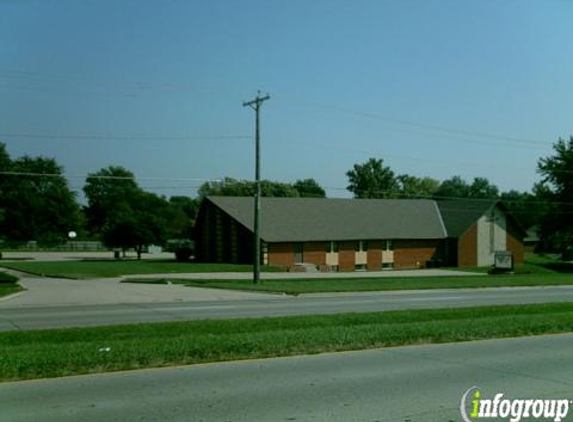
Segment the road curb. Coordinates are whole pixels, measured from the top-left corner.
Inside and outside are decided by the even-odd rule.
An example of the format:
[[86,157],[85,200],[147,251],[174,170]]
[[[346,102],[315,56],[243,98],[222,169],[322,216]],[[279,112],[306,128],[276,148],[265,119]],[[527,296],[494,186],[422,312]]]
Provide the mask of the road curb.
[[[27,292],[27,290],[22,291],[18,292],[6,296],[0,297],[0,302],[2,302],[10,300],[19,296]],[[24,288],[23,286],[20,287]]]

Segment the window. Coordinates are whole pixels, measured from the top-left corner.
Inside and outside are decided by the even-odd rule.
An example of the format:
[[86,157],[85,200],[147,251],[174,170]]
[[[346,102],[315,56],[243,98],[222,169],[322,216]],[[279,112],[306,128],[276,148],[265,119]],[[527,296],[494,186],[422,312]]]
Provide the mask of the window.
[[366,252],[368,249],[368,242],[366,241],[357,241],[355,245],[355,251],[358,252]]
[[384,243],[384,245],[383,250],[388,251],[393,251],[393,241],[391,240],[386,240]]
[[326,248],[326,252],[329,253],[338,253],[339,250],[338,243],[339,242],[331,241],[327,243]]

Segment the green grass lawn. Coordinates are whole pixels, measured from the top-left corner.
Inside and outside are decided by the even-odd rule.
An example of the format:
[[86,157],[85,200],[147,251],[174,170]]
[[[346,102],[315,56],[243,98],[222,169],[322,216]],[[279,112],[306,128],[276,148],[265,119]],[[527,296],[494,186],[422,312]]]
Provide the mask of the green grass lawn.
[[[40,262],[36,261],[30,262],[0,262],[0,266],[29,273],[53,277],[73,278],[74,279],[95,278],[114,277],[133,274],[196,273],[201,272],[247,272],[252,271],[252,266],[248,265],[222,264],[209,264],[186,262],[179,262],[172,260],[81,260],[75,261]],[[263,266],[262,271],[281,271],[276,267]]]
[[250,291],[277,292],[295,295],[307,293],[334,292],[383,291],[430,289],[463,288],[506,287],[552,285],[573,285],[573,274],[554,274],[494,275],[487,276],[412,277],[362,278],[270,280],[265,280],[259,284],[253,284],[251,280],[186,280],[174,278],[164,279],[127,279],[122,282],[165,284],[169,282],[188,286]]
[[0,380],[5,381],[70,375],[185,364],[294,355],[429,343],[436,343],[573,332],[573,303],[555,304],[503,306],[434,310],[416,310],[320,316],[198,321],[68,329],[6,332],[0,333]]
[[238,290],[273,292],[290,294],[294,295],[308,293],[335,292],[380,291],[431,289],[501,287],[567,285],[573,285],[573,265],[544,257],[534,256],[527,259],[526,263],[516,265],[515,274],[497,275],[486,275],[490,267],[451,268],[480,274],[473,276],[403,277],[399,271],[392,273],[393,277],[369,278],[323,278],[279,280],[265,280],[261,283],[256,285],[250,280],[229,280],[203,279],[199,280],[179,279],[175,277],[157,279],[129,278],[123,282],[164,284],[168,283],[181,284],[189,286]]
[[23,288],[17,284],[18,281],[18,277],[8,274],[4,272],[0,272],[0,297],[6,296],[23,290]]

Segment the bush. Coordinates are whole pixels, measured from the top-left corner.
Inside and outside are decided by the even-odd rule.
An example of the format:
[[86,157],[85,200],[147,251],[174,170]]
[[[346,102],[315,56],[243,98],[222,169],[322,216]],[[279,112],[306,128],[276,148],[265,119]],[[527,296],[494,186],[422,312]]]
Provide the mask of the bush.
[[573,247],[569,246],[563,251],[561,259],[564,261],[573,261]]
[[195,242],[190,239],[172,239],[167,241],[166,245],[165,250],[169,252],[173,252],[177,261],[186,261],[195,254]]
[[189,247],[181,247],[175,250],[175,256],[177,261],[187,261],[191,257],[193,253],[193,249]]

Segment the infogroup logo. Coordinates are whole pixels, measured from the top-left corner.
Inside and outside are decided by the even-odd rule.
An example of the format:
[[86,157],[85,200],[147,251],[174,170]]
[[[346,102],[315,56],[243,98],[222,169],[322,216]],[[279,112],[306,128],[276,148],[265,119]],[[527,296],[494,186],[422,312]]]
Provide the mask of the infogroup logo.
[[498,393],[493,396],[493,399],[484,398],[482,391],[479,387],[474,386],[467,390],[462,397],[460,407],[460,411],[464,422],[473,422],[485,419],[497,418],[497,420],[506,419],[512,422],[519,422],[525,418],[529,420],[535,419],[559,422],[566,418],[572,401],[568,399],[508,399],[504,398],[504,393]]

